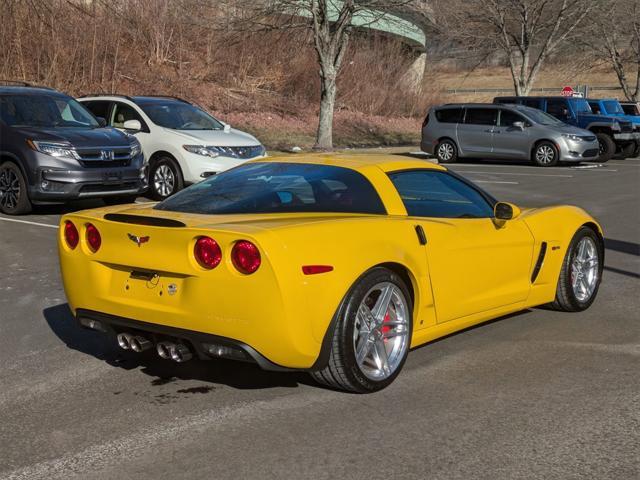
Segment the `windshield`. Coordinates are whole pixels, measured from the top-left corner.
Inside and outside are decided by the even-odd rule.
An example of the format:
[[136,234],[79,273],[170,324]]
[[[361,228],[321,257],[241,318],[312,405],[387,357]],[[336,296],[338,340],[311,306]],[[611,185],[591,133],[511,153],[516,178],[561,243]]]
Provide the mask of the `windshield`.
[[381,200],[373,186],[362,174],[350,169],[332,166],[311,164],[277,163],[248,163],[216,175],[182,191],[155,206],[156,209],[190,213],[209,214],[328,212],[344,213],[384,214],[386,212]]
[[223,124],[202,110],[190,104],[174,100],[155,100],[150,102],[140,102],[139,105],[148,117],[157,125],[167,128],[179,130],[219,130],[223,129]]
[[556,118],[540,110],[532,108],[528,108],[526,109],[522,109],[522,113],[523,113],[534,123],[547,126],[562,126],[565,124]]
[[609,100],[603,102],[607,113],[612,114],[625,114],[625,113],[620,103],[616,100]]
[[593,113],[589,104],[586,100],[582,99],[573,99],[572,103],[573,105],[574,110],[578,113]]
[[0,119],[9,126],[18,127],[72,128],[99,128],[99,123],[87,109],[74,99],[59,95],[47,95],[16,94],[0,96]]

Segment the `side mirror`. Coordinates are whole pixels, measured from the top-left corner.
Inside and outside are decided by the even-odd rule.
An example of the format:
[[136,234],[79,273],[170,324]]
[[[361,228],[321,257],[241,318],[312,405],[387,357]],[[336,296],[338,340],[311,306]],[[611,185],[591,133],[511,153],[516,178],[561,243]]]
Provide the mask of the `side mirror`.
[[231,130],[231,126],[229,124],[225,124],[223,130],[225,133],[229,133]]
[[139,120],[132,119],[134,120],[128,120],[124,122],[123,127],[126,130],[136,131],[140,131],[142,128],[142,126]]
[[515,205],[507,202],[497,202],[494,207],[494,215],[495,219],[500,220],[510,220],[514,219],[519,216],[521,212],[519,208]]
[[107,124],[106,119],[102,117],[96,117],[97,120],[100,127],[105,127]]
[[525,127],[525,123],[521,121],[517,121],[512,124],[513,128],[523,131]]

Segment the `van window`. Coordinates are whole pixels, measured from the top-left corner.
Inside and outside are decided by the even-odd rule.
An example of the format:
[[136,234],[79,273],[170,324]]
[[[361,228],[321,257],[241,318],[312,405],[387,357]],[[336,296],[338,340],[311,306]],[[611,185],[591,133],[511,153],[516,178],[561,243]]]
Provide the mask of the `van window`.
[[441,109],[436,111],[436,117],[439,122],[444,123],[458,123],[462,121],[462,117],[463,109],[461,108],[447,108],[445,109]]
[[508,110],[501,110],[499,126],[508,127],[512,126],[516,122],[521,122],[526,125],[528,123],[525,118],[518,114],[512,111]]
[[497,121],[497,116],[498,110],[494,108],[468,108],[467,110],[465,122],[466,124],[485,125],[496,125]]

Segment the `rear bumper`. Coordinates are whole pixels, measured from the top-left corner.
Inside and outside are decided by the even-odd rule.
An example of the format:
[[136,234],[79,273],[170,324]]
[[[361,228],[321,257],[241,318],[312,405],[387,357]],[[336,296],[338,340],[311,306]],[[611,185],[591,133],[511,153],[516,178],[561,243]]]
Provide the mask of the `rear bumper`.
[[119,333],[126,332],[144,336],[155,344],[160,341],[169,339],[178,340],[187,344],[192,351],[202,360],[218,358],[208,352],[208,345],[229,347],[244,352],[246,361],[257,363],[262,369],[272,371],[294,371],[299,370],[278,365],[268,359],[251,346],[236,340],[216,335],[168,326],[140,321],[85,309],[77,309],[75,318],[80,327],[87,328],[85,320],[92,320],[100,323],[91,329],[100,331],[114,337]]

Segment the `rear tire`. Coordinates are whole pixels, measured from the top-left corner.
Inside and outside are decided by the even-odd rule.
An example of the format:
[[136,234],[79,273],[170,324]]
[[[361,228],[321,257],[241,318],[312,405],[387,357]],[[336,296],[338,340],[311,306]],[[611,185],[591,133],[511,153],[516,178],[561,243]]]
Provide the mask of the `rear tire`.
[[165,156],[158,159],[152,166],[149,177],[149,194],[152,199],[160,201],[169,197],[184,188],[184,182],[180,168],[173,158]]
[[543,167],[548,167],[557,165],[559,161],[559,153],[556,145],[551,142],[547,141],[542,141],[535,146],[532,157],[532,160],[535,165]]
[[400,372],[408,354],[412,330],[412,314],[413,308],[410,294],[403,280],[395,273],[385,268],[376,267],[362,276],[347,294],[339,309],[333,334],[328,363],[323,369],[310,373],[317,382],[333,388],[359,393],[368,393],[380,390],[391,384]]
[[440,142],[439,142],[436,148],[436,157],[439,163],[456,163],[458,156],[458,150],[456,144],[452,140],[444,139]]
[[597,133],[596,135],[599,145],[599,155],[597,159],[598,162],[604,163],[610,160],[614,155],[616,150],[616,146],[614,141],[611,136],[605,133]]
[[32,206],[28,194],[27,184],[20,168],[15,163],[6,161],[0,165],[0,212],[9,215],[22,215],[31,212]]
[[604,248],[602,239],[590,228],[582,226],[575,234],[570,243],[564,258],[558,281],[555,300],[549,306],[556,310],[570,312],[584,311],[593,303],[597,295],[602,276],[604,260]]

